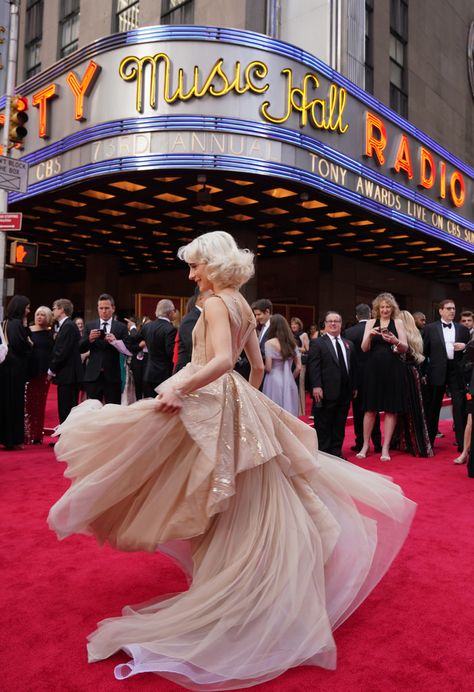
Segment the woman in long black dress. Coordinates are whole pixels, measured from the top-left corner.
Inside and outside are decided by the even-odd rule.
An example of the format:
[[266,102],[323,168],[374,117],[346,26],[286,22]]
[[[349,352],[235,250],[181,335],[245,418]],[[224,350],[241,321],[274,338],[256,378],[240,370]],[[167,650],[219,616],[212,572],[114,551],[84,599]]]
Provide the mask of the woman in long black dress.
[[24,421],[25,387],[27,376],[27,365],[31,347],[31,343],[26,325],[26,320],[30,310],[30,299],[21,295],[15,295],[10,301],[6,309],[6,319],[3,324],[3,329],[8,345],[8,353],[6,359],[0,367],[0,443],[8,450],[22,448],[24,440]]
[[53,346],[53,333],[51,328],[53,320],[52,310],[45,306],[40,306],[35,312],[34,324],[30,326],[30,337],[33,343],[28,365],[25,405],[25,444],[41,444],[43,440],[43,433],[46,402],[50,384],[47,374],[49,362]]
[[393,294],[385,292],[378,295],[372,303],[374,318],[367,321],[361,347],[363,351],[370,353],[365,375],[364,426],[364,443],[356,458],[363,459],[368,455],[370,439],[377,412],[385,411],[383,444],[380,461],[390,461],[390,444],[397,421],[397,414],[405,410],[403,387],[404,365],[398,354],[406,352],[408,348],[405,328],[399,317],[399,308]]
[[400,439],[399,443],[400,449],[405,449],[412,455],[422,457],[432,457],[433,453],[429,437],[423,403],[421,385],[420,366],[425,360],[423,353],[423,341],[412,314],[402,309],[400,313],[400,318],[405,327],[407,337],[408,349],[405,355],[404,380],[405,412],[400,415],[399,422]]

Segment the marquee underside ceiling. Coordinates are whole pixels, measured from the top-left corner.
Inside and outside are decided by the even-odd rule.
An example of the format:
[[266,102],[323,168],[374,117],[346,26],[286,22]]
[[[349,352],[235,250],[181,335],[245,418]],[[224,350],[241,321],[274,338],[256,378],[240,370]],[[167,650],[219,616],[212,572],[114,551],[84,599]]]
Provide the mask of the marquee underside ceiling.
[[23,230],[12,236],[38,242],[40,246],[38,275],[64,281],[84,278],[86,257],[91,253],[114,254],[120,256],[120,272],[126,274],[160,271],[183,266],[176,256],[177,249],[197,235],[211,230],[222,229],[231,233],[247,229],[257,234],[257,251],[260,258],[312,253],[339,254],[406,272],[416,273],[437,282],[452,284],[471,280],[474,269],[474,256],[450,244],[355,207],[300,184],[266,176],[217,171],[190,171],[170,170],[167,175],[163,171],[127,173],[93,179],[78,185],[25,200],[12,206],[10,210],[23,212]]

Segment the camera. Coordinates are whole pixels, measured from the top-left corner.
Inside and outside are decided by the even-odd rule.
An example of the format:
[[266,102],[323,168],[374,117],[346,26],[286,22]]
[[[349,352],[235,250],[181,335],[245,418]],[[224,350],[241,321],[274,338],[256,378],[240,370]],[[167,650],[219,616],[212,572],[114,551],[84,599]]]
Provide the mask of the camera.
[[99,332],[99,339],[105,339],[106,333],[104,329],[100,329]]
[[389,332],[389,329],[386,327],[380,329],[381,334],[382,334],[386,333],[385,334]]

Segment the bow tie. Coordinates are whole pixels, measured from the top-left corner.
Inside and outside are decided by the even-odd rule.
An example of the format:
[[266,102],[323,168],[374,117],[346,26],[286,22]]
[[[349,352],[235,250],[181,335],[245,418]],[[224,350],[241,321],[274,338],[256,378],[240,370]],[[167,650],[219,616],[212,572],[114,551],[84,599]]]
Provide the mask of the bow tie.
[[443,328],[447,328],[451,329],[452,325],[452,323],[444,323],[443,321],[442,326],[443,324]]

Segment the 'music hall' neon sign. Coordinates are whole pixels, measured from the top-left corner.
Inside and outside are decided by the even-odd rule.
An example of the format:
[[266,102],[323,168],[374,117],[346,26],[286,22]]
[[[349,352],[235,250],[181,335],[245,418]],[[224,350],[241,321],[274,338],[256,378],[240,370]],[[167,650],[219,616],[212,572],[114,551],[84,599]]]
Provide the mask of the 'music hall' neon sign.
[[[145,109],[145,76],[150,72],[147,107],[157,110],[161,101],[169,105],[210,97],[218,100],[230,93],[240,96],[247,93],[263,96],[271,88],[268,79],[269,68],[263,61],[255,60],[244,65],[239,61],[226,68],[224,58],[219,58],[207,73],[203,73],[199,66],[194,66],[192,75],[188,76],[182,67],[174,71],[171,58],[165,52],[143,57],[127,56],[119,63],[118,76],[125,82],[135,82],[135,110],[141,115]],[[435,190],[439,199],[446,200],[460,209],[466,202],[466,188],[463,175],[458,169],[448,173],[446,163],[423,146],[410,144],[407,134],[396,134],[396,141],[390,143],[394,153],[387,154],[389,140],[385,125],[381,118],[369,111],[365,115],[365,135],[362,156],[370,158],[380,167],[388,166],[392,171],[415,183],[420,189]],[[275,125],[285,125],[294,114],[298,117],[299,127],[334,132],[339,135],[348,134],[350,126],[345,117],[347,90],[331,81],[326,97],[319,93],[320,79],[316,73],[306,73],[299,84],[295,83],[294,71],[288,67],[279,72],[286,82],[282,85],[283,105],[280,113],[275,112],[275,106],[267,99],[259,104],[259,115],[263,120]],[[84,99],[91,96],[102,67],[91,59],[81,79],[72,70],[65,78],[74,99],[74,120],[86,121]],[[31,102],[39,111],[38,137],[48,138],[48,125],[54,101],[60,94],[59,86],[51,82],[32,95]],[[163,64],[163,78],[159,94],[158,67]]]

